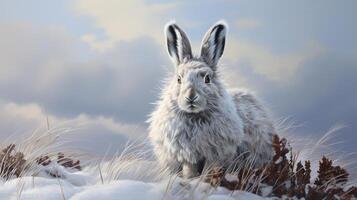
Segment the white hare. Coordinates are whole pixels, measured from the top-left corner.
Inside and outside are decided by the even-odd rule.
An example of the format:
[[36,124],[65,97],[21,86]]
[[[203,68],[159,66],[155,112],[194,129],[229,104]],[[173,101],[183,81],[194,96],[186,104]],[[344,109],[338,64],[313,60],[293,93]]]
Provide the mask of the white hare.
[[228,92],[220,79],[217,69],[217,64],[224,50],[227,25],[223,22],[219,22],[208,30],[203,39],[199,56],[192,56],[190,43],[185,33],[174,23],[169,23],[165,28],[168,52],[176,67],[174,76],[166,83],[156,107],[149,120],[149,137],[154,147],[155,154],[160,163],[172,172],[183,171],[183,176],[187,178],[199,175],[202,165],[220,165],[229,166],[242,152],[249,152],[249,156],[255,159],[256,166],[261,165],[270,160],[273,156],[272,135],[275,131],[273,124],[263,108],[253,95],[246,92],[237,90]]

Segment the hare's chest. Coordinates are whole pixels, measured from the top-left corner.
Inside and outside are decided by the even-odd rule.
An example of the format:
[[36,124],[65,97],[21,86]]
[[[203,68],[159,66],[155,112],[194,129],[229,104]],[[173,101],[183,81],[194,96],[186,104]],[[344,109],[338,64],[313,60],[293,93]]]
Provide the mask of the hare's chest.
[[201,121],[189,119],[176,118],[169,124],[174,124],[166,131],[168,131],[167,135],[175,142],[177,142],[183,144],[189,144],[193,146],[201,146],[201,143],[206,141],[209,137],[212,137],[212,133],[220,131],[214,126],[212,126],[212,123],[207,121]]
[[202,159],[209,160],[214,160],[220,157],[232,154],[236,151],[236,147],[237,143],[233,132],[231,132],[231,129],[226,129],[216,125],[212,122],[205,123],[201,121],[198,122],[190,120],[182,120],[173,119],[177,121],[171,121],[171,125],[164,130],[166,143],[169,151],[171,153],[176,157],[178,161],[187,161],[193,163],[195,163]]
[[164,146],[166,146],[168,152],[180,162],[186,161],[194,163],[199,161],[202,157],[202,146],[206,146],[204,143],[204,137],[208,137],[208,135],[203,134],[203,130],[207,128],[200,127],[194,124],[189,124],[183,120],[172,119],[168,122],[162,126],[162,130],[164,137]]

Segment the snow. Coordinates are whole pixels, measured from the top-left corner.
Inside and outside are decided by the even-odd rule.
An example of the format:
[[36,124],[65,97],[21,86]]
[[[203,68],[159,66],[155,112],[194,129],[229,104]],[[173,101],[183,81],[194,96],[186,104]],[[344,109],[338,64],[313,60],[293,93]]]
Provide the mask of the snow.
[[[192,199],[189,193],[184,194],[182,193],[171,193],[165,189],[167,189],[165,181],[149,183],[140,181],[130,180],[120,180],[107,184],[99,184],[84,186],[76,186],[64,180],[36,177],[35,180],[35,184],[33,184],[33,177],[25,177],[21,179],[23,180],[15,179],[5,183],[0,186],[0,199],[15,199],[19,196],[23,199],[27,200],[46,199],[61,200],[65,199],[76,200],[92,200],[105,199],[110,200],[115,199],[138,200],[145,199],[149,200],[164,199]],[[258,196],[247,192],[239,191],[232,194],[232,192],[228,191],[223,192],[218,189],[210,194],[198,189],[193,195],[194,199],[225,200],[241,199],[258,200],[265,199]],[[22,183],[22,192],[18,184],[20,180]]]
[[[145,149],[138,151],[135,146],[143,147],[141,143],[138,145],[133,145],[132,149],[128,148],[126,152],[115,156],[95,157],[88,156],[83,160],[79,158],[82,164],[85,163],[81,171],[70,170],[58,164],[55,160],[46,166],[37,166],[34,171],[31,171],[20,178],[15,178],[5,182],[0,177],[0,200],[7,199],[35,200],[39,199],[44,200],[48,199],[59,200],[75,200],[118,199],[139,200],[143,199],[152,200],[159,199],[182,200],[197,199],[220,200],[230,200],[239,199],[256,200],[269,199],[244,191],[230,191],[222,187],[214,188],[208,184],[196,179],[188,181],[177,177],[168,175],[162,172],[162,169],[158,169],[158,164],[152,159],[148,155]],[[26,155],[32,155],[29,157],[35,157],[48,150],[49,143],[56,140],[51,140],[43,145],[45,148],[32,145],[33,141],[37,141],[39,137],[34,137],[30,142],[30,148],[22,148]],[[272,191],[272,187],[264,186],[261,191],[263,196],[268,196]],[[318,163],[318,159],[322,156],[318,155],[312,157],[312,163]],[[231,181],[236,180],[236,176],[226,175],[226,180]],[[306,154],[303,151],[299,156]],[[276,162],[282,162],[281,158]],[[308,158],[311,155],[302,157]],[[29,147],[24,144],[23,147]],[[53,177],[55,175],[59,178]],[[291,184],[287,182],[284,184]]]
[[162,184],[151,183],[147,183],[138,181],[128,180],[121,180],[105,185],[96,185],[88,187],[83,191],[73,196],[72,199],[84,200],[106,199],[110,200],[118,199],[118,197],[124,198],[128,200],[153,199],[161,199],[165,193],[165,189]]
[[[247,192],[239,191],[233,192],[221,187],[215,188],[206,183],[201,182],[197,179],[189,181],[177,177],[173,178],[171,177],[164,178],[159,181],[151,181],[146,178],[142,180],[125,178],[121,179],[102,182],[101,177],[94,173],[93,168],[88,167],[80,171],[72,172],[60,166],[50,165],[43,172],[39,173],[35,176],[30,176],[13,179],[5,182],[0,182],[0,199],[12,199],[35,200],[39,199],[64,200],[84,200],[111,199],[140,200],[145,199],[149,200],[164,199],[197,199],[220,200],[249,199],[247,200],[260,200],[265,198]],[[56,169],[59,178],[49,176],[46,171]],[[102,175],[106,175],[105,170]]]

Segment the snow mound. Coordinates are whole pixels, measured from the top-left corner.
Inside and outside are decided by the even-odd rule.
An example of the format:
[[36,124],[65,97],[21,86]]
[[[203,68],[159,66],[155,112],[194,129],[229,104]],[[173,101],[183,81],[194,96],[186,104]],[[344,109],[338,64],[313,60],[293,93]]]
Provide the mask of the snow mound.
[[0,182],[0,199],[13,199],[36,200],[40,199],[47,200],[95,200],[99,199],[112,200],[122,199],[129,200],[142,200],[171,199],[175,200],[184,199],[198,199],[221,200],[245,199],[254,200],[260,200],[265,198],[247,192],[239,191],[233,192],[221,187],[215,188],[206,183],[199,182],[199,180],[186,181],[177,177],[173,180],[168,178],[155,182],[146,182],[138,180],[123,179],[121,180],[114,180],[104,184],[98,176],[93,176],[90,169],[85,170],[78,172],[70,172],[62,168],[56,170],[63,170],[58,174],[62,174],[62,178],[46,177],[44,174],[43,177],[34,177],[30,176],[13,179],[5,182]]

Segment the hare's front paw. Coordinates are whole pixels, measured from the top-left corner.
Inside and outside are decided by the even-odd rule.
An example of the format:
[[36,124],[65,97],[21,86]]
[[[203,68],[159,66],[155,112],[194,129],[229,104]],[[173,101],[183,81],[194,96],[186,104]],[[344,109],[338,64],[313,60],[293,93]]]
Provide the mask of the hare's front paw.
[[196,177],[200,175],[199,173],[197,164],[188,163],[184,163],[183,165],[182,172],[183,177],[187,179]]

